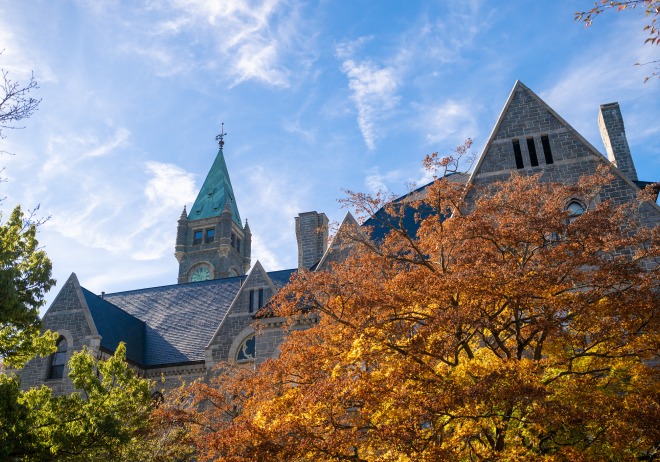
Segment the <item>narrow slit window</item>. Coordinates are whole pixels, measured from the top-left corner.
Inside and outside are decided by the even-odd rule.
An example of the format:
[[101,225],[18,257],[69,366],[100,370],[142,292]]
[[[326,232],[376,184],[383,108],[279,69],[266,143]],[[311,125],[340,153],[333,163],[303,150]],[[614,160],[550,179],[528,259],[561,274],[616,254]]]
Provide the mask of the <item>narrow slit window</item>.
[[546,164],[553,164],[553,159],[550,145],[548,135],[542,135],[541,138],[542,145],[544,153]]
[[249,293],[249,313],[253,313],[254,311],[254,290],[250,290]]
[[238,238],[236,240],[236,249],[239,253],[241,250],[241,240],[242,239]]
[[49,375],[48,379],[59,379],[63,378],[64,374],[64,368],[66,363],[67,349],[67,340],[62,337],[57,343],[57,351],[51,355],[51,361]]
[[527,138],[527,145],[530,158],[530,162],[532,167],[535,167],[539,165],[538,160],[535,143],[533,138]]
[[234,247],[235,247],[235,243],[236,237],[234,233],[231,233],[231,246]]
[[515,139],[511,142],[513,143],[513,147],[516,165],[516,169],[520,169],[524,168],[523,160],[519,141],[518,139]]
[[263,307],[264,301],[264,289],[262,288],[260,288],[258,292],[258,307],[261,308]]

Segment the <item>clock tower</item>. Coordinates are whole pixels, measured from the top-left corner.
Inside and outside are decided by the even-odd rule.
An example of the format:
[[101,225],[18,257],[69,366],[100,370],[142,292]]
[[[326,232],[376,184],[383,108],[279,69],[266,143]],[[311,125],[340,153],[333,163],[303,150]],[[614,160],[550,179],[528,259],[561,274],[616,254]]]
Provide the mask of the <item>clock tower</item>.
[[179,263],[178,283],[192,282],[243,275],[250,269],[251,233],[247,222],[243,225],[240,218],[223,153],[223,132],[215,139],[219,141],[219,150],[208,174],[189,213],[184,208],[178,222],[175,251],[175,256]]

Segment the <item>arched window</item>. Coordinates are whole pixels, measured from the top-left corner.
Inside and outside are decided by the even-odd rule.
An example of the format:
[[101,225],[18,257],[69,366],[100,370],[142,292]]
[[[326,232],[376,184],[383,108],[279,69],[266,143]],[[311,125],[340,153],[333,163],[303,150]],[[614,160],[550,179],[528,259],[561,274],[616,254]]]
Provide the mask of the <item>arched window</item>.
[[64,372],[64,367],[66,363],[67,351],[67,340],[62,336],[57,343],[57,351],[51,355],[49,374],[48,379],[62,379]]
[[236,362],[246,362],[255,360],[255,335],[253,334],[244,339],[240,345],[237,350],[236,357]]
[[567,206],[566,209],[569,215],[569,223],[572,222],[580,216],[585,212],[585,208],[583,204],[576,200],[572,200]]

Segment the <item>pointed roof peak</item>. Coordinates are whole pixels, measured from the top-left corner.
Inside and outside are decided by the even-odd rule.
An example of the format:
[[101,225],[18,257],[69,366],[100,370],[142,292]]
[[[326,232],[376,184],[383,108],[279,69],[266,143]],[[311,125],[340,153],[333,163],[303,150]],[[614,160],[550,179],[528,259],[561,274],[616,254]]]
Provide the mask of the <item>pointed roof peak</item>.
[[187,212],[185,204],[182,211],[182,212],[179,219],[183,219],[187,220]]
[[195,220],[220,216],[225,207],[229,204],[230,209],[233,215],[233,220],[237,225],[242,227],[242,221],[237,206],[222,148],[221,146],[194,203],[188,215],[188,220]]

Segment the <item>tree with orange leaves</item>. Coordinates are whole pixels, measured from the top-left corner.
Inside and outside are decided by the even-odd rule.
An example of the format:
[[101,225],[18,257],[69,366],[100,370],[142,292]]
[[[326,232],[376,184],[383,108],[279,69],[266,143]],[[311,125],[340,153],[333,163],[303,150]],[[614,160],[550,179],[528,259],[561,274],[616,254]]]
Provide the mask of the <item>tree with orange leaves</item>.
[[[657,370],[658,348],[660,234],[657,227],[643,227],[639,215],[655,207],[644,194],[638,203],[620,207],[599,199],[599,191],[610,179],[603,172],[570,185],[545,182],[537,176],[513,176],[507,181],[481,189],[438,178],[422,195],[411,195],[407,201],[386,203],[382,212],[374,214],[383,204],[367,195],[351,195],[348,200],[356,209],[382,221],[392,229],[381,242],[373,243],[364,229],[340,229],[350,254],[325,271],[299,272],[277,296],[274,315],[287,317],[291,328],[278,360],[269,360],[255,370],[228,365],[211,384],[196,383],[185,391],[193,398],[186,407],[170,401],[159,412],[172,415],[190,429],[199,460],[386,461],[487,460],[650,460],[658,456],[660,437],[660,393]],[[419,230],[412,236],[397,220],[414,209]],[[446,170],[448,162],[434,155],[425,161],[430,168]],[[571,215],[566,206],[573,199],[584,205],[584,213]]]

